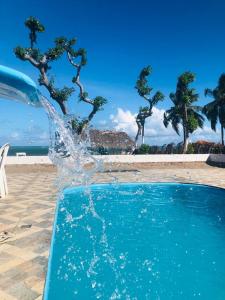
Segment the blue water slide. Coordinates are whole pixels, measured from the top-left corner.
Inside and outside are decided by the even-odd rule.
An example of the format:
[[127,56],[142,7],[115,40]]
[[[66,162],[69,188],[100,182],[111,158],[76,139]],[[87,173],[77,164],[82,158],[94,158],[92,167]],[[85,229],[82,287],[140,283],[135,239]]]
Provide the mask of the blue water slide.
[[10,68],[0,65],[0,98],[7,99],[15,100],[26,103],[26,104],[30,104],[34,106],[40,107],[41,105],[40,98],[41,100],[41,94],[33,80],[25,74]]

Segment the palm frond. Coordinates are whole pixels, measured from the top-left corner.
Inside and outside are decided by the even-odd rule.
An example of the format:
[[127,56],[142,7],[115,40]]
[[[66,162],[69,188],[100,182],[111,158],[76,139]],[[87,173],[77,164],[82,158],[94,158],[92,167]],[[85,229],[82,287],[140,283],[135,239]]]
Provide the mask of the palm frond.
[[203,108],[202,106],[191,106],[193,110],[197,111],[198,112],[202,112]]
[[225,105],[222,105],[219,110],[219,117],[218,115],[220,123],[224,128],[225,126]]
[[177,110],[176,107],[172,107],[171,109],[167,110],[164,114],[164,126],[167,127],[168,127],[169,123],[171,123],[172,127],[179,136],[179,125],[181,121],[181,119],[178,113],[177,114]]
[[174,93],[170,93],[169,98],[170,96],[171,101],[176,105],[177,103],[177,99],[175,94]]
[[201,128],[203,128],[204,124],[204,118],[201,114],[196,111],[193,110],[192,112],[194,117],[197,121],[198,122],[198,126]]
[[151,101],[152,106],[156,105],[158,102],[163,100],[164,99],[164,95],[159,91],[158,90],[152,98]]
[[206,88],[204,92],[205,96],[208,96],[213,97],[213,90],[212,90],[208,88]]
[[165,127],[167,128],[169,124],[169,121],[166,111],[163,116],[163,122]]
[[177,116],[173,118],[171,122],[172,126],[172,127],[177,134],[180,135],[179,129],[179,125],[180,121],[178,117]]

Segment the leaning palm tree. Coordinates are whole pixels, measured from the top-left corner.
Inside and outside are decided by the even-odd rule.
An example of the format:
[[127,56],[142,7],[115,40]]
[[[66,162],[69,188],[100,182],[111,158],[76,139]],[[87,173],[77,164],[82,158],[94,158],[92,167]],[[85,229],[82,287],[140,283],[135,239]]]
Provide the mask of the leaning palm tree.
[[208,96],[212,97],[214,100],[203,107],[203,113],[204,113],[211,124],[211,128],[215,131],[216,131],[216,126],[218,121],[219,121],[221,128],[221,141],[223,146],[224,144],[224,138],[225,118],[225,74],[222,74],[219,79],[218,85],[214,90],[208,89],[205,90],[205,95]]
[[201,111],[201,107],[192,105],[197,101],[199,96],[194,89],[188,86],[194,81],[195,77],[193,73],[189,72],[185,72],[180,77],[179,75],[177,85],[176,92],[170,94],[170,98],[175,106],[172,107],[164,113],[164,124],[166,128],[170,123],[173,128],[178,135],[180,134],[180,125],[183,129],[183,153],[187,153],[189,135],[195,131],[198,127],[203,128],[204,118],[200,113]]
[[140,109],[136,117],[136,122],[138,129],[137,128],[137,133],[135,139],[135,147],[137,147],[138,138],[141,134],[142,140],[142,144],[144,144],[144,135],[145,123],[146,119],[152,116],[153,111],[153,107],[160,101],[164,100],[164,95],[159,91],[158,91],[152,96],[150,96],[150,92],[154,89],[148,85],[147,77],[151,74],[152,70],[150,66],[146,66],[148,67],[143,68],[140,73],[135,87],[137,90],[139,95],[144,98],[145,101],[147,101],[147,106],[138,108]]

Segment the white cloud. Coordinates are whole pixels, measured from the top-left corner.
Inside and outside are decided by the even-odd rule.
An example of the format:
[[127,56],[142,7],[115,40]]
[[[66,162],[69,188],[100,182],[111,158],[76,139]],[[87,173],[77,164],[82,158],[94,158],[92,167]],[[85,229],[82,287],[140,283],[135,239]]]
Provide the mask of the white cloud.
[[[147,143],[156,144],[162,144],[171,142],[172,139],[176,141],[180,139],[172,129],[170,125],[166,129],[163,123],[163,115],[165,111],[163,109],[159,109],[154,107],[152,116],[146,120],[145,129],[145,139]],[[127,110],[126,111],[121,108],[117,108],[117,115],[111,115],[110,118],[114,125],[114,129],[120,131],[124,131],[128,133],[132,137],[136,136],[137,131],[137,127],[135,119],[136,115],[131,113],[131,111]]]
[[134,136],[136,134],[137,128],[135,117],[136,115],[131,113],[129,110],[126,110],[126,111],[121,108],[118,108],[117,110],[117,114],[115,115],[110,115],[110,119],[112,122],[114,126],[114,128],[118,131],[123,131],[127,132],[130,136]]
[[[145,139],[146,143],[157,145],[161,145],[169,143],[177,143],[182,141],[182,128],[180,131],[180,136],[173,130],[171,124],[166,129],[163,123],[163,117],[165,110],[154,107],[152,116],[146,120],[145,131]],[[117,108],[117,114],[109,116],[115,130],[120,131],[124,131],[134,138],[136,134],[137,130],[137,126],[135,120],[136,114],[132,114],[131,110],[123,110],[122,108]],[[219,133],[212,131],[210,127],[206,126],[202,129],[198,129],[192,134],[190,139],[191,141],[202,140],[219,141],[220,137]]]
[[190,140],[194,141],[199,140],[205,140],[209,141],[220,142],[220,134],[219,130],[216,132],[215,132],[208,126],[204,126],[204,128],[203,129],[199,128],[193,133]]

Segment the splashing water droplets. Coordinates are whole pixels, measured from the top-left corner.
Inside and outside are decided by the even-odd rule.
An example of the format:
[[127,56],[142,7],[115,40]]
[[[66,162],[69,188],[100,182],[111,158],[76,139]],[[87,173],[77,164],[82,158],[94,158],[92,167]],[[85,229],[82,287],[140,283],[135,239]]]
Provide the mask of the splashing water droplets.
[[[91,216],[95,222],[97,221],[101,227],[100,233],[100,237],[96,236],[96,232],[94,232],[93,225],[88,223],[84,228],[89,237],[91,244],[92,257],[89,262],[90,263],[81,261],[78,267],[73,262],[69,262],[67,266],[70,270],[74,270],[80,274],[86,269],[86,275],[90,280],[91,287],[96,290],[96,299],[102,298],[102,285],[98,283],[96,278],[98,274],[98,265],[101,256],[105,259],[105,263],[109,266],[115,277],[115,282],[122,282],[120,274],[116,266],[116,260],[109,246],[106,231],[106,221],[100,216],[96,210],[90,186],[94,174],[103,168],[103,162],[92,156],[87,149],[89,145],[88,136],[88,132],[85,133],[85,138],[78,136],[70,126],[71,119],[64,120],[60,117],[50,103],[43,96],[40,101],[48,114],[50,125],[50,144],[49,157],[57,167],[58,171],[58,176],[57,185],[61,192],[60,199],[64,199],[63,190],[68,187],[81,185],[85,187],[84,197],[89,201],[86,203],[75,204],[81,207],[77,210],[82,212],[76,216],[72,215],[65,207],[61,208],[61,212],[65,213],[65,222],[76,228],[83,227],[84,219],[87,219]],[[118,286],[116,286],[112,294],[110,299],[120,299],[121,297]],[[64,276],[64,280],[69,280],[67,272]],[[63,256],[62,264],[66,262],[66,256]],[[77,282],[81,281],[81,278],[77,276],[76,279]],[[117,185],[117,178],[115,177],[113,182]],[[78,294],[78,290],[74,290],[74,295]],[[77,255],[80,249],[76,249]],[[72,240],[72,235],[68,237]],[[61,269],[59,274],[61,274]]]

